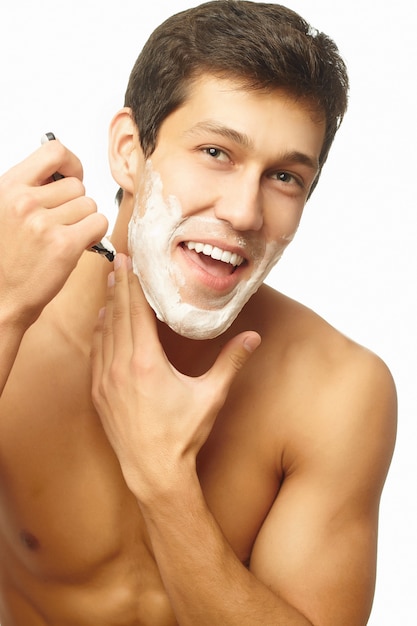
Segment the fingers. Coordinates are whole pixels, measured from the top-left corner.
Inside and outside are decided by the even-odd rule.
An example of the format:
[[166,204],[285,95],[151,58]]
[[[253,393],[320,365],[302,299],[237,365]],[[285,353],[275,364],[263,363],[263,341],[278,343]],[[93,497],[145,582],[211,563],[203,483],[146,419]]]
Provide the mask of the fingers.
[[[109,274],[105,312],[103,324],[103,333],[105,337],[105,345],[109,354],[114,352],[116,357],[118,351],[125,353],[128,346],[130,353],[133,349],[134,344],[140,342],[140,335],[147,336],[143,329],[149,314],[149,307],[143,295],[138,279],[133,273],[131,259],[122,253],[117,253],[114,262],[114,271]],[[110,344],[115,347],[110,350]]]
[[[92,200],[85,197],[85,190],[82,180],[82,167],[78,158],[56,140],[41,147],[19,164],[9,170],[1,179],[1,194],[3,201],[16,206],[22,215],[39,208],[52,209],[63,206],[62,212],[68,216],[63,218],[62,223],[71,223],[98,209]],[[76,199],[80,200],[79,207],[83,209],[83,215],[79,211],[72,221],[70,214],[74,207],[67,204]],[[51,176],[59,170],[66,173],[64,178],[51,182]],[[60,212],[56,210],[55,215],[56,223],[61,223]]]
[[82,182],[77,177],[68,177],[39,186],[31,188],[33,196],[37,200],[39,204],[48,209],[53,209],[70,201],[81,197],[85,197],[85,188]]
[[60,203],[55,207],[52,207],[45,216],[50,224],[57,223],[55,224],[69,225],[78,222],[88,216],[97,212],[97,205],[91,198],[84,196],[74,196],[73,198],[69,197],[64,202]]
[[[153,458],[155,447],[166,450],[166,454],[177,460],[191,454],[196,455],[208,437],[219,411],[226,399],[233,380],[260,343],[260,336],[254,332],[244,332],[228,342],[221,352],[212,368],[200,377],[189,377],[179,372],[169,363],[159,340],[154,313],[147,303],[137,279],[132,271],[130,259],[119,253],[115,260],[115,269],[109,276],[108,291],[105,310],[100,313],[95,330],[92,345],[92,398],[107,434],[123,467],[129,467],[132,449],[137,451],[136,435],[141,447],[141,458],[145,459],[145,449]],[[135,451],[133,465],[137,469],[138,458]],[[144,471],[150,466],[144,461]]]
[[[35,321],[46,304],[52,300],[64,285],[84,250],[101,239],[107,232],[108,223],[105,216],[98,214],[94,201],[86,197],[82,180],[82,168],[79,160],[57,140],[45,145],[0,177],[0,214],[1,222],[0,243],[5,254],[1,257],[2,293],[2,307],[27,327]],[[68,177],[49,184],[45,183],[52,174],[59,170]]]
[[[105,311],[101,313],[97,324],[93,346],[94,370],[96,374],[100,371],[130,372],[137,381],[144,375],[143,380],[151,381],[148,376],[152,370],[159,373],[158,381],[152,383],[160,382],[162,374],[167,376],[167,370],[175,378],[175,370],[169,365],[157,332],[155,316],[144,296],[137,277],[133,273],[130,259],[121,253],[116,255],[114,270],[109,276],[108,290]],[[218,411],[225,401],[234,379],[260,344],[261,339],[258,333],[250,331],[241,333],[226,344],[219,355],[215,363],[207,373],[192,380],[204,405],[211,408],[210,413]],[[120,385],[128,381],[119,380]]]
[[129,261],[124,254],[117,254],[114,263],[114,271],[109,274],[107,295],[103,329],[103,342],[102,347],[104,359],[107,364],[114,359],[130,359],[133,347],[132,336],[132,326],[130,318],[130,300],[128,274],[129,270]]
[[[61,174],[65,178],[73,177],[81,181],[83,180],[83,169],[80,160],[58,140],[54,140],[46,143],[39,149],[40,165],[44,166],[44,170],[48,178],[57,173]],[[45,180],[42,176],[38,183],[41,184]],[[33,180],[34,184],[37,181]]]
[[214,387],[218,389],[218,395],[219,409],[224,402],[234,379],[250,358],[253,352],[257,349],[261,342],[261,338],[259,334],[253,331],[241,333],[232,339],[225,345],[214,364],[207,374],[207,376]]
[[[155,316],[144,295],[139,282],[132,270],[131,260],[123,254],[117,253],[114,264],[114,272],[110,273],[105,315],[102,328],[104,337],[103,349],[109,357],[117,357],[118,352],[122,353],[137,354],[145,361],[159,358],[160,354],[164,354],[157,333]],[[261,339],[257,332],[243,332],[231,340],[224,346],[215,363],[203,378],[209,377],[214,384],[223,389],[226,395],[234,378],[260,344]]]
[[130,263],[130,268],[128,276],[129,284],[130,306],[130,312],[132,327],[132,340],[134,348],[140,347],[141,354],[143,361],[149,364],[156,359],[162,357],[166,359],[163,349],[158,337],[155,314],[146,299],[138,278],[134,273]]
[[[85,196],[85,190],[82,180],[82,167],[79,159],[58,141],[51,141],[42,146],[18,165],[12,168],[0,178],[0,190],[2,218],[12,232],[19,233],[22,238],[27,237],[26,251],[30,246],[46,252],[46,246],[51,245],[51,257],[54,248],[58,250],[63,248],[72,260],[75,249],[80,253],[90,245],[100,240],[107,233],[108,223],[106,217],[97,215],[97,206],[93,200]],[[57,170],[67,177],[50,183],[45,182]],[[77,225],[82,222],[83,228],[58,229],[55,227]]]
[[46,143],[43,145],[21,162],[10,169],[4,175],[8,182],[16,184],[24,183],[31,186],[37,186],[42,185],[48,180],[57,172],[61,173],[64,177],[74,177],[81,181],[83,178],[83,169],[80,160],[57,140]]
[[75,223],[72,215],[71,223],[59,225],[62,233],[62,241],[72,256],[78,259],[85,250],[89,249],[91,245],[101,240],[106,234],[108,227],[108,220],[104,215],[94,212],[84,216]]
[[126,361],[135,358],[137,364],[142,363],[146,366],[152,361],[156,361],[161,355],[165,358],[157,333],[155,316],[144,296],[138,279],[133,272],[130,258],[123,254],[117,253],[114,263],[114,271],[109,275],[105,311],[101,316],[97,331],[102,333],[101,348],[104,362],[109,367],[111,361]]
[[[117,253],[114,263],[114,270],[109,275],[105,308],[100,311],[93,335],[91,354],[92,370],[92,396],[96,407],[105,407],[109,395],[114,389],[119,390],[124,398],[128,397],[128,389],[140,383],[138,372],[143,371],[142,364],[147,362],[146,353],[151,354],[153,359],[157,358],[159,341],[154,316],[144,297],[138,280],[133,273],[131,261],[125,254]],[[160,383],[160,376],[156,376],[157,382]],[[150,348],[151,343],[155,349]]]

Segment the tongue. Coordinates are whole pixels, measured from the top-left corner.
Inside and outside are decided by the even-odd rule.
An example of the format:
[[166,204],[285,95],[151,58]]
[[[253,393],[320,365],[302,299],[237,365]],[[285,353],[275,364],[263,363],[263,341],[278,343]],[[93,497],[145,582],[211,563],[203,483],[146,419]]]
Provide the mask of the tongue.
[[204,269],[207,272],[213,276],[221,277],[230,275],[233,271],[233,267],[230,263],[226,263],[212,258],[202,253],[197,253],[194,251],[187,251],[192,257],[194,262]]

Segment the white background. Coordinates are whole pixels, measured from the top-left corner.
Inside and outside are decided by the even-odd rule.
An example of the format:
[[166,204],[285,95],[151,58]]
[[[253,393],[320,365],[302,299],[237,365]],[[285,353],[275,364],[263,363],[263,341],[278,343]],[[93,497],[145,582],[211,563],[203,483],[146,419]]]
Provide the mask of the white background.
[[[267,282],[313,308],[337,328],[379,354],[389,364],[397,383],[399,398],[399,430],[396,451],[382,499],[377,590],[370,626],[415,626],[417,508],[415,482],[417,470],[416,437],[416,269],[417,210],[416,205],[417,92],[415,88],[417,52],[412,0],[398,0],[394,2],[367,0],[287,0],[286,5],[298,11],[315,26],[333,37],[348,65],[351,79],[350,109],[337,138],[318,187],[308,205],[298,235]],[[107,168],[107,127],[112,116],[121,105],[128,76],[137,54],[153,28],[168,15],[196,4],[197,0],[153,0],[148,4],[135,0],[87,0],[59,3],[48,0],[2,0],[0,11],[0,172],[36,148],[43,133],[52,129],[84,162],[87,191],[112,221],[114,213],[113,194],[117,191]]]

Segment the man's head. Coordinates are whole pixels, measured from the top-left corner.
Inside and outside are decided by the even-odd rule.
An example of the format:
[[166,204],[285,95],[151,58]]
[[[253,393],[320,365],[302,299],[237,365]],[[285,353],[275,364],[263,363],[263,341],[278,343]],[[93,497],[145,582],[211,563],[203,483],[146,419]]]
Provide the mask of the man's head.
[[320,168],[324,164],[336,132],[343,118],[347,105],[348,79],[345,66],[333,41],[314,29],[295,12],[276,4],[250,2],[245,0],[215,0],[173,15],[157,28],[146,43],[132,70],[125,98],[125,106],[130,107],[139,132],[141,143],[145,156],[151,156],[157,141],[159,128],[164,119],[185,101],[194,80],[206,72],[217,77],[241,81],[245,89],[283,89],[296,98],[308,102],[311,107],[324,116],[326,123],[326,131],[320,158]]
[[277,5],[234,0],[216,0],[171,17],[151,35],[133,69],[126,94],[125,107],[114,119],[112,126],[113,175],[127,194],[121,208],[124,224],[129,216],[128,249],[145,295],[160,319],[179,334],[196,339],[212,338],[226,331],[250,297],[255,293],[296,232],[306,200],[310,196],[347,105],[347,80],[345,67],[333,43],[325,36],[312,31],[298,15]]

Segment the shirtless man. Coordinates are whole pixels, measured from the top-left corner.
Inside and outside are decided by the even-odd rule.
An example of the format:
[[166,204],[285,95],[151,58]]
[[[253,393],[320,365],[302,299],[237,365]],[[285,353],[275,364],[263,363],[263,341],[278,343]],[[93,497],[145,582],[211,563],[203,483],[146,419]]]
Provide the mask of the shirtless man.
[[[1,309],[0,498],[1,626],[228,626],[364,626],[370,613],[375,580],[378,506],[395,439],[395,389],[388,370],[379,358],[340,334],[310,310],[261,283],[294,235],[306,201],[314,188],[346,106],[347,80],[343,63],[330,39],[312,30],[295,14],[277,5],[218,0],[170,19],[150,38],[131,75],[125,106],[113,119],[110,130],[110,166],[120,189],[120,210],[111,240],[118,251],[114,264],[84,250],[105,235],[107,223],[84,193],[80,161],[57,140],[46,144],[3,176],[0,182],[1,238]],[[57,170],[66,177],[55,182],[50,178]]]

